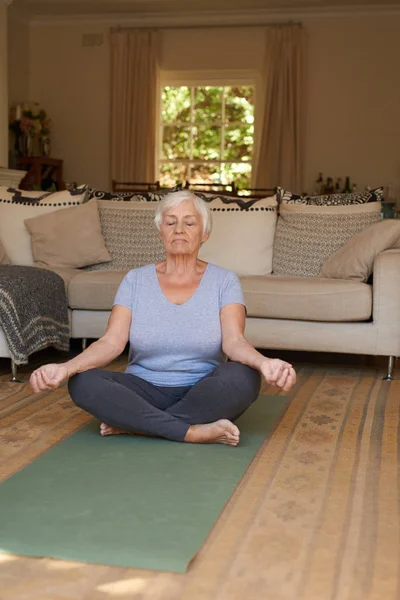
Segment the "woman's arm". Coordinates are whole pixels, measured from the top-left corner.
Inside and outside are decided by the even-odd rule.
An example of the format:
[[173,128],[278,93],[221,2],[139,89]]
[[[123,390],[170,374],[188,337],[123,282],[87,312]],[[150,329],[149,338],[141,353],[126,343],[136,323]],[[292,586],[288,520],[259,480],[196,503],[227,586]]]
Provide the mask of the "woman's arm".
[[78,373],[91,369],[104,366],[109,363],[121,354],[124,349],[129,338],[129,334],[132,314],[130,309],[120,305],[115,305],[112,310],[109,320],[106,332],[101,338],[93,343],[85,350],[77,356],[67,362],[59,364],[50,364],[44,365],[32,373],[30,380],[30,384],[34,392],[47,391],[45,390],[55,389],[68,378]]
[[220,312],[220,317],[222,333],[222,348],[224,352],[230,360],[242,363],[260,371],[268,383],[274,384],[287,391],[296,383],[296,374],[291,364],[279,359],[271,359],[264,356],[253,347],[246,339],[244,335],[245,325],[245,309],[243,305],[234,303],[224,306]]
[[132,314],[130,309],[119,305],[115,305],[111,312],[106,332],[101,338],[94,342],[85,350],[77,356],[70,360],[64,363],[68,371],[69,377],[77,373],[107,365],[120,355],[123,351],[128,341]]

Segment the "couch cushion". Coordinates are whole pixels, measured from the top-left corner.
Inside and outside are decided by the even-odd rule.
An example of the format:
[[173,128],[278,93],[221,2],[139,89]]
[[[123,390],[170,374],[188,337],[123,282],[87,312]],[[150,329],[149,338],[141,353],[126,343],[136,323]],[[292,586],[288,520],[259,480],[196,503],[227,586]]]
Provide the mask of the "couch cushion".
[[337,322],[366,321],[372,316],[372,287],[364,283],[334,279],[298,277],[283,277],[271,275],[262,277],[257,276],[240,278],[246,301],[248,317],[258,317],[312,321]]
[[252,200],[230,197],[225,199],[218,197],[207,200],[212,216],[212,231],[210,237],[201,247],[199,253],[199,258],[235,272],[238,276],[270,274],[272,270],[272,252],[276,227],[277,211],[276,195],[262,199]]
[[341,247],[355,234],[380,220],[381,202],[375,202],[334,206],[322,206],[282,202],[280,206],[280,215],[278,219],[273,252],[273,273],[282,276],[300,276],[309,277],[318,275],[324,262]]
[[69,307],[75,309],[98,310],[111,310],[116,292],[123,278],[128,270],[103,270],[99,271],[82,271],[73,277],[68,286],[68,293]]
[[73,268],[65,267],[51,267],[47,265],[38,262],[31,266],[39,268],[50,270],[56,273],[61,276],[64,281],[66,291],[68,292],[68,286],[73,277],[81,273],[81,270]]
[[80,206],[62,209],[48,214],[38,216],[25,220],[25,225],[31,234],[32,250],[35,261],[41,262],[50,266],[77,268],[100,263],[111,262],[111,256],[106,247],[102,233],[96,200],[92,200]]
[[31,245],[31,237],[24,223],[25,219],[49,213],[70,206],[78,206],[86,200],[86,191],[84,187],[71,192],[67,190],[53,193],[39,192],[31,192],[0,187],[0,236],[12,264],[32,266],[34,262]]
[[1,240],[0,241],[0,264],[4,265],[7,264],[11,264],[11,262],[5,249],[3,244]]
[[164,248],[159,238],[159,234],[154,221],[156,203],[146,202],[134,202],[102,201],[98,203],[102,231],[106,246],[112,257],[112,262],[95,265],[87,268],[87,270],[115,270],[136,268],[163,260],[165,256]]
[[319,275],[321,277],[344,279],[350,279],[356,281],[366,282],[373,271],[374,263],[377,255],[387,249],[400,247],[400,220],[396,219],[386,219],[367,228],[351,237],[349,241],[326,261],[323,266]]

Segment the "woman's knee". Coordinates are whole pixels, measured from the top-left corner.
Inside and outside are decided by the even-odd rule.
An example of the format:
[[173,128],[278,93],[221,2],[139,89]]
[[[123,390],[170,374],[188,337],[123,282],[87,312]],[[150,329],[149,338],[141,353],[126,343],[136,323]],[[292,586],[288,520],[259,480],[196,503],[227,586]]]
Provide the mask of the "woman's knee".
[[229,361],[220,366],[220,370],[219,374],[227,384],[234,389],[236,389],[242,393],[245,393],[257,397],[259,393],[261,385],[261,375],[259,371],[241,363],[233,361]]
[[68,390],[72,400],[78,407],[85,408],[89,394],[93,392],[93,390],[101,379],[99,375],[100,369],[92,369],[87,371],[73,375],[68,382]]

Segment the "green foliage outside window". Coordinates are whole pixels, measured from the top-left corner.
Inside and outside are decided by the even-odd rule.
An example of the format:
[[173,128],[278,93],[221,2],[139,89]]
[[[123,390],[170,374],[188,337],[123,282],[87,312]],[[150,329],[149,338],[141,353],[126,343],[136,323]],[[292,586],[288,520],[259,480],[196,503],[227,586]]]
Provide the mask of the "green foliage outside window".
[[183,86],[177,87],[165,86],[162,93],[162,134],[159,178],[163,185],[171,186],[178,182],[188,180],[199,183],[222,183],[227,184],[233,181],[241,188],[250,186],[254,137],[254,86],[209,86],[193,87]]

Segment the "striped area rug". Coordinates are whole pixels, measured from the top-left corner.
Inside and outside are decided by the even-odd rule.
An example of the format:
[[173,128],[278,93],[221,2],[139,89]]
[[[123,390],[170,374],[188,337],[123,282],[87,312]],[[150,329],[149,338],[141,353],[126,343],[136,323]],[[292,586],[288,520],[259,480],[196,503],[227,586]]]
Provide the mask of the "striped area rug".
[[[207,541],[184,576],[87,565],[78,569],[71,565],[67,582],[64,569],[51,568],[56,561],[21,558],[7,564],[7,579],[0,577],[6,599],[18,600],[24,598],[20,582],[29,585],[31,599],[55,598],[54,591],[58,575],[64,598],[137,598],[163,600],[237,600],[267,598],[273,600],[397,600],[400,596],[399,457],[399,403],[400,381],[385,382],[366,369],[306,367],[299,370],[299,384],[289,393],[287,409],[271,437],[264,444],[232,497]],[[86,422],[88,417],[73,406],[68,397],[65,387],[51,394],[32,396],[27,386],[0,383],[0,456],[1,478],[6,478]],[[53,596],[46,586],[46,572],[50,579]],[[276,388],[267,388],[264,393],[276,394]],[[35,580],[35,566],[39,576]]]

